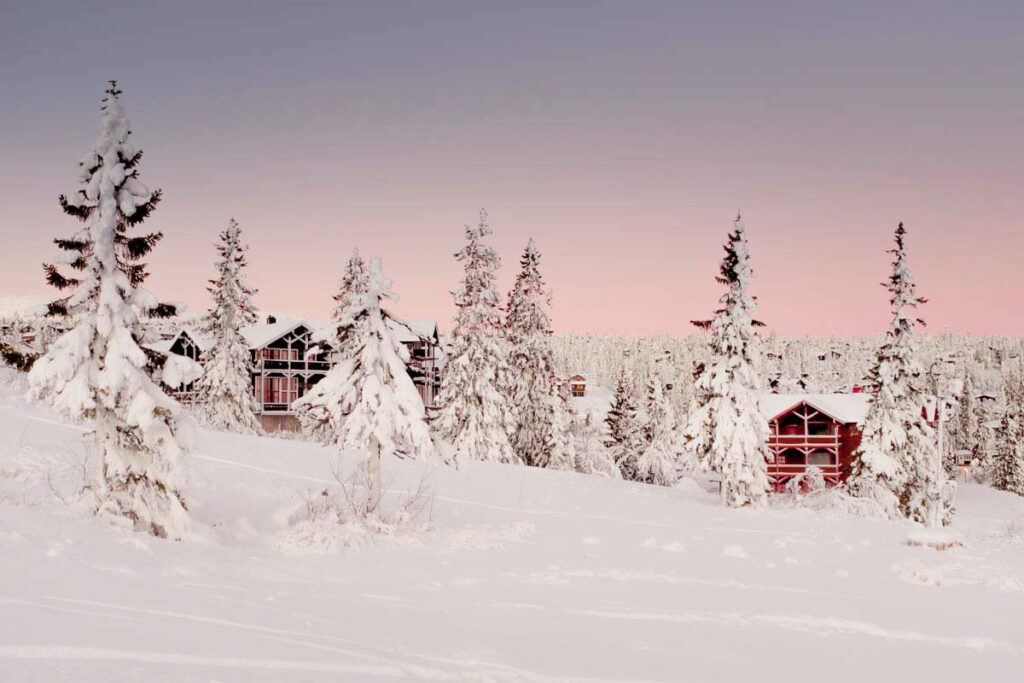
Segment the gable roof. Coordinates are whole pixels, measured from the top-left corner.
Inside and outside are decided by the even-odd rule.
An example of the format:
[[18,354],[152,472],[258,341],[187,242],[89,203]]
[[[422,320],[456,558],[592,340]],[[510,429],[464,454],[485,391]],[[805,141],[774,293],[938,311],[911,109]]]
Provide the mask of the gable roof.
[[396,340],[403,343],[409,343],[417,341],[421,339],[436,340],[438,337],[438,327],[436,321],[429,319],[417,319],[419,318],[407,319],[392,319],[391,324]]
[[[410,319],[392,318],[388,322],[390,328],[393,332],[396,340],[401,343],[412,343],[423,339],[439,341],[439,333],[436,321],[429,319]],[[329,341],[334,335],[334,328],[336,323],[320,321],[313,335],[313,340],[319,342]]]
[[274,322],[270,323],[266,322],[268,316],[262,316],[263,322],[244,327],[240,331],[251,349],[261,348],[283,337],[301,326],[309,330],[316,330],[326,325],[326,321],[317,321],[289,316],[269,314],[274,318]]
[[[262,314],[260,323],[243,327],[240,332],[250,349],[262,348],[292,332],[300,326],[312,331],[312,341],[323,341],[330,338],[333,325],[331,321],[294,317],[286,315]],[[398,341],[404,343],[411,343],[423,338],[436,340],[439,335],[436,321],[429,319],[404,319],[400,322],[392,321],[391,326]],[[155,350],[166,353],[182,333],[186,333],[204,352],[213,346],[213,340],[203,336],[191,327],[184,327],[171,338],[148,345]],[[269,317],[274,317],[274,322],[270,323],[266,322]]]
[[174,337],[174,342],[183,334],[185,334],[199,347],[200,351],[204,352],[213,348],[215,344],[215,340],[212,338],[204,335],[198,330],[192,327],[185,327],[179,334]]
[[764,414],[770,420],[783,415],[802,403],[806,403],[812,407],[841,423],[861,423],[867,415],[871,394],[858,393],[836,394],[764,394],[761,398],[761,407]]
[[214,346],[214,340],[201,334],[192,327],[188,326],[180,329],[177,333],[170,337],[143,345],[154,351],[165,354],[170,353],[171,349],[178,340],[184,335],[190,338],[202,352],[206,352]]

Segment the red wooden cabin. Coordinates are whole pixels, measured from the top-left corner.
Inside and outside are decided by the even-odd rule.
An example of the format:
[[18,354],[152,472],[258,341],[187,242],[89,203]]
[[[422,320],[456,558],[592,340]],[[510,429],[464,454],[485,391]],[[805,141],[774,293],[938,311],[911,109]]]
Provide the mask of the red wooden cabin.
[[861,440],[860,426],[867,411],[868,396],[864,394],[829,394],[819,395],[769,394],[762,400],[762,410],[769,418],[770,433],[768,443],[771,454],[768,464],[768,475],[774,489],[781,490],[793,477],[805,473],[809,466],[819,467],[828,485],[835,485],[846,479],[849,473],[853,454]]

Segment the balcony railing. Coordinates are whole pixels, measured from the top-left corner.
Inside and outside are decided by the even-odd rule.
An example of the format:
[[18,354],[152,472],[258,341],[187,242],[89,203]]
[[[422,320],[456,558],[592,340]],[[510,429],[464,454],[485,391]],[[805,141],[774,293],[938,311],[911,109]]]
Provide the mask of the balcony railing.
[[326,372],[331,369],[331,362],[324,360],[295,360],[273,359],[258,359],[255,366],[257,371],[270,370],[313,370]]
[[789,447],[838,448],[839,444],[839,434],[816,435],[804,434],[771,434],[768,439],[769,446]]
[[[779,463],[768,463],[767,468],[767,473],[769,477],[789,477],[805,473],[808,468],[812,465]],[[839,464],[833,464],[831,465],[813,465],[819,469],[825,477],[839,477],[841,473]]]

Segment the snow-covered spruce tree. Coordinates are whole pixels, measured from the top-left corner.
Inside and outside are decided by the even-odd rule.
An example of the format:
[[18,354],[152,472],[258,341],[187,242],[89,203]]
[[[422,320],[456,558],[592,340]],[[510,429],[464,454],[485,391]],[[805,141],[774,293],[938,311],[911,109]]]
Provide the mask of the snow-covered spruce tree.
[[997,433],[1000,415],[995,401],[991,399],[975,400],[975,421],[978,426],[972,457],[972,480],[986,484],[990,480],[993,467],[993,463],[998,446],[996,433]]
[[577,460],[574,429],[577,417],[570,396],[568,386],[560,382],[555,385],[553,399],[549,401],[550,409],[551,428],[548,433],[548,445],[545,450],[547,459],[541,465],[552,469],[574,470]]
[[345,317],[339,321],[341,358],[324,379],[292,405],[298,408],[311,402],[326,406],[331,412],[330,424],[336,426],[331,443],[343,450],[356,449],[367,451],[368,514],[375,513],[381,496],[380,456],[427,457],[435,452],[424,418],[424,406],[407,369],[408,354],[405,348],[394,336],[390,321],[394,318],[381,306],[386,299],[396,300],[397,296],[391,291],[391,282],[382,274],[380,259],[371,259],[366,292],[353,295]]
[[552,464],[552,446],[572,442],[568,432],[571,413],[566,412],[567,404],[559,394],[560,383],[556,375],[550,338],[552,332],[549,314],[550,298],[539,269],[540,255],[532,238],[528,243],[520,261],[521,269],[508,296],[505,327],[508,346],[511,384],[508,394],[517,425],[510,438],[515,454],[527,465],[547,467]]
[[675,441],[675,416],[670,402],[665,394],[663,380],[659,372],[653,372],[648,381],[646,402],[648,419],[646,430],[648,436],[646,445],[636,462],[636,478],[640,481],[665,486],[671,486],[677,481],[676,464],[678,458]]
[[992,467],[991,478],[992,487],[1024,496],[1024,412],[1021,401],[1024,400],[1024,388],[1018,378],[1011,386],[1011,382],[1004,382],[1007,403],[1000,420],[1000,426],[997,433],[997,446]]
[[[335,307],[332,314],[333,324],[326,338],[319,340],[327,345],[332,352],[344,358],[349,352],[342,346],[355,338],[349,331],[349,311],[354,302],[361,301],[370,287],[366,265],[357,249],[353,249],[352,255],[347,262],[340,282],[338,291],[334,297]],[[339,426],[334,419],[337,413],[332,404],[330,395],[312,390],[304,396],[304,400],[294,406],[304,433],[316,441],[331,443],[335,440]]]
[[[160,190],[150,192],[138,177],[141,154],[129,141],[130,127],[118,99],[120,92],[113,81],[102,102],[102,130],[93,150],[80,161],[81,188],[70,197],[59,198],[64,212],[82,221],[85,227],[55,244],[63,251],[55,263],[69,266],[74,274],[65,276],[55,264],[45,266],[49,284],[72,293],[50,305],[51,313],[66,315],[68,329],[35,364],[29,376],[35,397],[48,398],[61,413],[72,419],[93,419],[91,437],[99,456],[99,473],[93,489],[97,500],[97,512],[125,519],[137,528],[162,537],[180,538],[188,527],[180,460],[190,446],[191,424],[178,403],[166,395],[147,373],[147,355],[138,343],[143,332],[140,315],[167,311],[152,295],[139,287],[148,274],[141,260],[161,238],[161,232],[129,237],[129,231],[150,215],[159,201]],[[182,374],[179,361],[170,358],[163,376]]]
[[509,437],[515,425],[510,403],[500,388],[507,385],[509,373],[495,275],[501,263],[497,253],[485,240],[491,232],[485,211],[481,211],[478,227],[465,227],[466,245],[454,256],[464,267],[464,275],[453,294],[457,310],[454,327],[446,353],[445,372],[438,400],[440,408],[434,423],[438,435],[452,444],[454,461],[485,460],[511,463],[522,462],[511,447]]
[[894,256],[891,275],[884,286],[888,289],[893,310],[893,318],[869,376],[869,382],[876,388],[864,423],[861,443],[854,457],[852,472],[846,486],[851,494],[877,501],[890,516],[899,513],[930,525],[948,522],[951,511],[951,490],[937,450],[936,435],[922,414],[924,399],[921,390],[923,370],[917,359],[913,335],[914,326],[921,322],[912,311],[926,300],[917,296],[913,276],[907,264],[904,237],[906,232],[901,222],[895,232],[896,247],[890,251]]
[[[350,257],[346,264],[337,292],[334,296],[335,306],[332,313],[333,320],[339,322],[347,318],[349,309],[354,300],[358,299],[368,291],[369,285],[368,275],[365,262],[359,254],[358,248],[354,248]],[[344,328],[336,326],[335,331],[338,336]]]
[[257,416],[257,405],[251,383],[251,364],[249,348],[240,328],[256,323],[257,316],[252,297],[256,292],[247,286],[244,275],[246,246],[241,241],[241,229],[235,220],[231,219],[228,226],[220,235],[220,243],[215,246],[221,259],[217,262],[218,277],[209,282],[213,305],[207,315],[203,331],[213,339],[213,345],[204,364],[204,372],[196,384],[195,411],[206,424],[215,429],[258,434],[263,432]]
[[976,391],[973,379],[973,373],[965,366],[961,381],[961,387],[953,417],[948,426],[950,446],[944,454],[944,463],[948,475],[952,476],[955,472],[957,459],[959,454],[973,454],[978,444],[978,438],[979,426],[975,403]]
[[643,424],[639,417],[633,380],[624,367],[620,372],[616,386],[613,402],[606,416],[607,434],[605,445],[612,459],[618,467],[623,479],[634,480],[638,478],[637,462],[645,447],[643,432]]
[[704,469],[720,473],[722,503],[732,507],[761,505],[766,501],[769,484],[766,472],[768,422],[759,405],[764,383],[760,370],[760,356],[755,328],[759,323],[752,317],[756,312],[756,301],[747,291],[753,272],[750,266],[745,227],[738,216],[723,248],[725,252],[717,280],[729,289],[720,299],[721,306],[711,321],[694,321],[694,325],[709,331],[710,359],[701,369],[696,381],[695,398],[684,433],[684,444]]
[[574,428],[576,458],[574,468],[577,472],[602,476],[614,479],[621,479],[622,475],[609,451],[602,442],[602,432],[600,424],[595,420],[592,412],[588,412],[584,418],[576,421]]

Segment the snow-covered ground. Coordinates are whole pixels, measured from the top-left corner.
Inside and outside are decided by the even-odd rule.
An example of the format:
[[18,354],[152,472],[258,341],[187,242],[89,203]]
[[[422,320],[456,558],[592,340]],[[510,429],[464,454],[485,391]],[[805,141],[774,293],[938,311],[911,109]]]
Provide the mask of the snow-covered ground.
[[86,516],[69,504],[86,454],[78,427],[62,424],[50,411],[23,403],[4,373],[0,385],[0,681],[353,681],[408,680],[537,681],[820,681],[1017,681],[1024,670],[1024,499],[972,486],[963,487],[957,504],[966,546],[946,553],[906,546],[907,527],[830,513],[778,508],[755,512],[720,509],[716,497],[691,484],[672,490],[565,473],[490,464],[467,464],[460,471],[425,462],[386,462],[393,499],[425,479],[434,493],[420,533],[333,554],[315,554],[284,530],[301,493],[333,484],[329,450],[301,442],[200,432],[200,445],[190,460],[196,537],[183,542],[162,541]]

